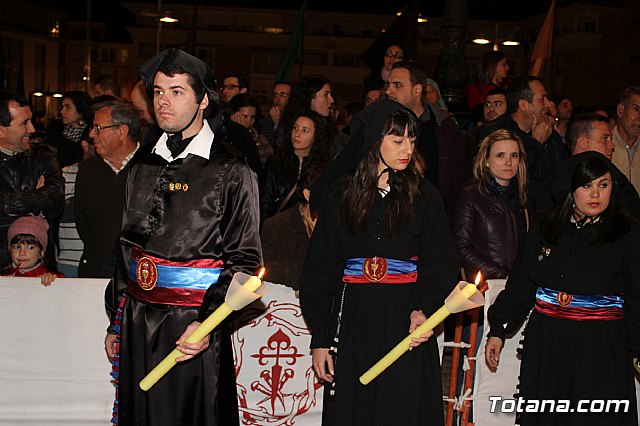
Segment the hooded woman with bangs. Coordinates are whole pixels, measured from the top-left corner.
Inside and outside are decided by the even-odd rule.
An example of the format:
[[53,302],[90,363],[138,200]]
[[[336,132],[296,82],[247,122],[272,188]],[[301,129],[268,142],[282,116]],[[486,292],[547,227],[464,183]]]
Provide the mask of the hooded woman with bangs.
[[393,101],[378,101],[355,117],[352,127],[354,138],[362,138],[363,154],[355,169],[325,196],[307,255],[301,281],[301,308],[312,333],[311,345],[314,372],[325,385],[323,419],[324,425],[410,425],[443,424],[441,373],[437,345],[430,332],[415,340],[407,353],[369,385],[363,386],[357,378],[440,307],[456,280],[458,265],[456,253],[439,193],[424,177],[424,163],[415,145],[419,130],[418,118],[409,110]]

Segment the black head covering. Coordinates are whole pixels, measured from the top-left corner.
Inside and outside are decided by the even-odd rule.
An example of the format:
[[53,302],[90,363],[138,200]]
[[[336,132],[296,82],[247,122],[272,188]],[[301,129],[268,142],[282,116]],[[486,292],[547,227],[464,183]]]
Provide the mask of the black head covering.
[[[358,114],[350,121],[350,133],[352,136],[351,144],[356,139],[360,145],[360,150],[358,155],[354,158],[356,166],[366,154],[381,138],[384,125],[390,115],[399,110],[403,109],[413,114],[413,112],[399,103],[391,100],[382,100],[373,103]],[[392,185],[401,183],[401,177],[386,163],[385,159],[381,156],[381,160],[387,167],[382,173],[388,173],[388,183]]]
[[[556,171],[551,189],[554,205],[558,207],[562,205],[568,196],[572,191],[572,183],[573,175],[577,167],[582,163],[590,160],[594,158],[599,158],[603,160],[613,178],[616,174],[615,168],[610,160],[600,153],[595,151],[586,151],[572,156],[563,163],[563,167]],[[619,186],[616,179],[612,178],[612,199],[619,189]]]
[[153,84],[155,75],[160,67],[166,65],[178,65],[187,73],[194,77],[198,84],[204,87],[210,102],[219,104],[219,98],[216,91],[217,83],[208,64],[201,60],[177,48],[170,48],[159,53],[137,68],[140,77],[144,82],[146,90],[149,94],[153,94]]
[[[213,75],[209,66],[203,61],[177,48],[171,48],[158,53],[142,65],[138,67],[138,74],[143,81],[149,98],[153,100],[153,87],[155,75],[162,66],[171,65],[178,65],[195,79],[198,85],[204,88],[205,95],[208,96],[209,105],[204,112],[204,118],[213,117],[219,115],[219,99],[216,89],[217,83]],[[191,139],[185,140],[182,139],[182,132],[192,124],[197,115],[197,110],[191,121],[181,130],[170,136],[167,142],[167,146],[175,157],[186,148]],[[198,103],[202,100],[198,98]]]
[[[386,119],[393,113],[401,109],[410,110],[397,102],[389,100],[381,100],[373,103],[364,109],[360,113],[353,117],[350,123],[350,138],[349,142],[335,159],[331,162],[329,167],[316,182],[312,187],[311,206],[312,211],[318,211],[325,193],[331,188],[333,183],[338,182],[343,177],[355,169],[368,150],[380,140]],[[388,177],[393,180],[391,172]]]
[[360,161],[364,154],[374,145],[378,142],[382,134],[383,127],[388,117],[393,113],[401,109],[408,109],[397,102],[389,100],[381,100],[373,103],[351,119],[350,126],[350,133],[352,136],[350,143],[356,141],[360,149],[359,156],[354,159],[356,164]]

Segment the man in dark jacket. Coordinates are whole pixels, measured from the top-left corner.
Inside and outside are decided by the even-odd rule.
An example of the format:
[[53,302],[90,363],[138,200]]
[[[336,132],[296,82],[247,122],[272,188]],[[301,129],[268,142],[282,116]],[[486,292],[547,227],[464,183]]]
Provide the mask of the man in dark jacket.
[[386,92],[388,98],[397,102],[412,110],[418,117],[421,123],[421,131],[417,147],[426,162],[426,177],[438,189],[443,199],[448,217],[451,217],[457,194],[460,189],[471,176],[471,166],[465,142],[456,124],[447,111],[437,110],[423,100],[423,94],[426,90],[427,76],[423,69],[413,62],[401,61],[393,64],[392,69],[388,77]]
[[[572,119],[566,133],[566,139],[573,156],[590,151],[597,151],[611,161],[614,150],[613,137],[608,118],[595,114],[583,114]],[[628,178],[613,164],[609,165],[615,185],[615,189],[611,196],[622,211],[640,221],[640,197]],[[570,163],[564,160],[557,167],[555,173],[542,183],[541,191],[533,207],[538,211],[547,210],[561,204],[564,200],[554,200],[551,190],[553,179],[567,168]]]
[[[32,113],[26,99],[14,93],[0,92],[0,262],[2,266],[9,264],[7,230],[13,221],[22,215],[42,213],[49,222],[51,234],[55,222],[62,210],[64,199],[64,181],[54,153],[46,146],[30,146],[30,135],[36,131],[31,122]],[[47,250],[47,257],[53,260],[53,249]],[[54,235],[49,235],[51,241]]]
[[507,113],[479,129],[477,145],[488,135],[497,129],[506,129],[511,131],[521,139],[525,147],[526,157],[529,198],[535,203],[539,193],[541,183],[553,174],[554,170],[559,163],[568,158],[569,154],[558,132],[553,129],[554,123],[548,114],[550,104],[544,84],[539,78],[531,76],[523,76],[513,80],[509,85],[507,93]]
[[140,145],[141,127],[138,110],[128,101],[109,101],[95,105],[94,125],[90,132],[94,142],[97,155],[83,161],[79,164],[75,193],[75,216],[77,231],[85,245],[78,269],[78,276],[85,278],[109,278],[113,276],[118,251],[127,178],[136,152]]

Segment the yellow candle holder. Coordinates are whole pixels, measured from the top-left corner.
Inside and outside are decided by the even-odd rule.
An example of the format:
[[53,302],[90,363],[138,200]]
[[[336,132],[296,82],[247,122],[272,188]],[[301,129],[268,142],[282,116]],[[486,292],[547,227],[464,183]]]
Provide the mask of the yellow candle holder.
[[[262,286],[262,277],[265,271],[263,267],[258,276],[253,276],[240,272],[235,273],[225,296],[225,302],[219,307],[184,340],[189,343],[196,343],[200,341],[214,330],[231,312],[239,310],[266,294],[267,290],[265,286]],[[147,391],[176,365],[176,359],[185,354],[176,348],[168,355],[150,372],[140,381],[139,385],[142,390]]]
[[448,316],[453,313],[457,313],[485,305],[485,300],[483,294],[477,290],[476,285],[462,281],[460,281],[445,300],[444,305],[439,309],[398,344],[373,366],[358,379],[363,385],[367,385],[399,358],[408,350],[413,339],[418,337],[431,331]]

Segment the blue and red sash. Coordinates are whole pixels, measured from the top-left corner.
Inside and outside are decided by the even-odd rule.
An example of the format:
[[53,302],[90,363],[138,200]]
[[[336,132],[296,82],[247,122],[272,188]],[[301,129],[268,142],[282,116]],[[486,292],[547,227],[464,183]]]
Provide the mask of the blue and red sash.
[[136,299],[145,303],[184,306],[200,306],[207,290],[210,286],[216,284],[224,266],[224,261],[212,259],[200,259],[181,262],[171,261],[146,254],[138,248],[133,248],[130,260],[128,293]]
[[417,270],[418,257],[413,257],[409,260],[401,260],[378,257],[370,258],[351,258],[346,261],[343,276],[343,282],[355,284],[369,284],[373,283],[394,284],[404,284],[416,282],[418,273]]
[[539,287],[536,294],[536,300],[534,308],[539,312],[545,315],[553,317],[578,321],[589,320],[622,320],[624,299],[619,295],[580,295],[570,294],[546,288]]

